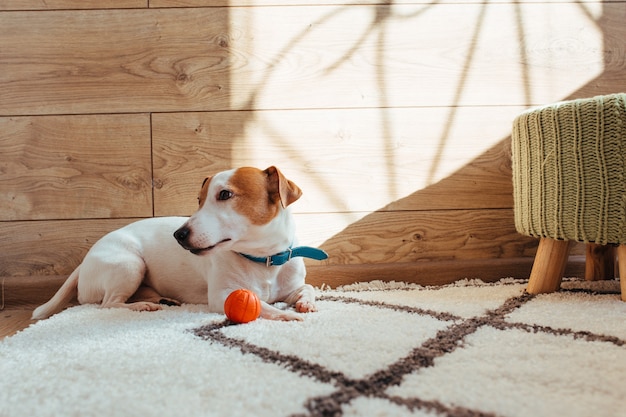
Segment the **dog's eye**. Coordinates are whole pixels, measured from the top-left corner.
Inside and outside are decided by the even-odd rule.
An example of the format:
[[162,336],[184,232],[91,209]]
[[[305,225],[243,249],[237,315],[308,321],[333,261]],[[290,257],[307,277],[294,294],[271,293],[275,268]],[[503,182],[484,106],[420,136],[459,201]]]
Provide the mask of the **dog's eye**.
[[217,200],[224,201],[229,199],[232,198],[233,194],[231,191],[227,190],[223,190],[219,192]]

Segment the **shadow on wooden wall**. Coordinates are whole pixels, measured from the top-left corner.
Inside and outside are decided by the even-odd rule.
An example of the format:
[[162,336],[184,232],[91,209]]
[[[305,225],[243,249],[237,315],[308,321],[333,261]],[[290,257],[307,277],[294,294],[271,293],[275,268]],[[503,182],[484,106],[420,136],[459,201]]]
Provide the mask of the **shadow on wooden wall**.
[[[374,279],[405,281],[428,285],[444,284],[463,278],[480,278],[484,280],[493,280],[505,277],[528,278],[538,240],[520,235],[516,232],[513,218],[511,172],[509,149],[511,137],[507,137],[454,173],[406,197],[391,203],[355,222],[323,243],[322,247],[332,255],[327,265],[308,264],[309,280],[318,286],[324,283],[333,286]],[[623,76],[625,53],[622,37],[624,32],[618,23],[626,17],[626,9],[623,4],[603,3],[601,16],[596,19],[586,13],[602,33],[604,70],[597,76],[560,100],[568,100],[626,91]],[[434,172],[441,161],[449,130],[461,105],[466,80],[464,76],[459,79],[457,88],[430,172]],[[533,48],[524,43],[524,23],[520,13],[517,14],[522,55],[521,72],[523,79],[525,103],[534,103],[530,58],[525,53]],[[584,244],[577,244],[571,254],[571,260],[566,271],[567,276],[584,276]],[[485,3],[476,27],[473,45],[477,44],[483,14],[487,7]],[[473,52],[470,48],[465,67],[470,69]],[[585,5],[579,4],[580,9],[585,11]]]
[[[433,2],[429,4],[402,1],[336,6],[334,1],[314,6],[263,7],[262,0],[249,7],[171,7],[174,2],[161,1],[163,8],[84,11],[2,12],[3,61],[1,115],[7,125],[44,126],[37,129],[25,127],[21,139],[1,128],[0,178],[3,182],[0,206],[20,209],[3,211],[0,245],[0,275],[68,274],[92,243],[106,232],[141,217],[190,214],[194,209],[199,184],[206,174],[244,164],[263,166],[284,161],[287,172],[300,172],[305,186],[304,216],[318,217],[310,229],[320,227],[325,219],[367,215],[355,221],[345,222],[319,240],[332,256],[326,265],[310,265],[311,279],[332,284],[365,279],[397,279],[436,283],[471,276],[527,275],[536,243],[513,232],[510,169],[505,151],[507,133],[485,134],[481,126],[488,126],[493,112],[500,112],[495,124],[509,126],[515,113],[548,100],[575,98],[624,91],[626,10],[624,2]],[[534,31],[556,10],[577,14],[577,27],[568,28],[568,15],[551,22],[563,31],[553,37]],[[451,164],[446,151],[467,152],[459,126],[473,134],[468,141],[484,147]],[[113,126],[128,126],[126,140],[116,138]],[[83,138],[92,131],[98,146],[91,149]],[[42,141],[54,151],[37,158]],[[260,30],[280,23],[281,31]],[[498,29],[507,26],[506,41]],[[515,50],[492,51],[505,45]],[[543,17],[542,6],[553,12]],[[119,171],[139,174],[115,175]]]

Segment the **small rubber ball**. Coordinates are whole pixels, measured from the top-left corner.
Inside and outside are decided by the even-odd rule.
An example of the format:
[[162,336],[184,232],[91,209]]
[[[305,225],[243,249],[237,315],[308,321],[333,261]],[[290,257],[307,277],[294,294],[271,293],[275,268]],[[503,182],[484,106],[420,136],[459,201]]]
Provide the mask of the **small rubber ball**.
[[245,289],[238,289],[229,294],[224,304],[224,311],[228,319],[236,323],[247,323],[255,320],[260,316],[261,310],[261,302],[257,295],[252,291]]

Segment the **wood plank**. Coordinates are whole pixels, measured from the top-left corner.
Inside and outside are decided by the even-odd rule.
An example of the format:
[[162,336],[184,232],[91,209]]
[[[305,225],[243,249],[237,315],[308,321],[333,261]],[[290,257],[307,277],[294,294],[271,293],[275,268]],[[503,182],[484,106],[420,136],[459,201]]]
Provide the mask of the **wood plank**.
[[[518,234],[513,223],[513,213],[511,209],[452,210],[374,212],[357,221],[351,221],[338,214],[308,214],[296,216],[298,235],[300,244],[322,247],[329,255],[329,259],[321,263],[324,265],[377,264],[388,264],[408,262],[430,262],[475,259],[485,259],[534,256],[539,240]],[[319,262],[306,260],[308,265],[315,265]]]
[[[436,286],[449,284],[462,279],[479,279],[485,282],[493,282],[503,278],[515,278],[528,279],[534,258],[524,257],[522,258],[507,258],[407,263],[381,264],[331,265],[319,265],[307,266],[307,283],[317,287],[327,286],[333,288],[345,285],[378,280],[386,282],[394,281],[412,283],[424,286]],[[571,277],[582,277],[584,273],[584,259],[571,257],[566,268],[566,276]]]
[[[213,7],[220,6],[282,6],[322,5],[334,5],[349,6],[353,4],[345,0],[325,0],[322,2],[318,0],[150,0],[150,7],[200,7],[209,6]],[[420,2],[422,8],[427,9],[439,4],[456,4],[460,0],[437,0]],[[379,5],[388,5],[391,0],[359,0],[358,4]],[[602,0],[581,0],[576,2],[588,7],[602,3]],[[393,0],[393,4],[415,4],[416,0]],[[516,0],[517,3],[544,3],[548,0]],[[489,0],[482,3],[511,3],[513,0]],[[605,0],[604,3],[615,2],[620,2],[624,0]]]
[[[512,214],[510,210],[443,210],[420,212],[382,212],[374,213],[352,222],[345,213],[321,214],[297,214],[296,219],[300,244],[323,247],[329,254],[331,259],[323,262],[306,261],[308,266],[365,265],[408,263],[427,263],[445,261],[526,257],[533,258],[539,239],[525,237],[516,233],[512,225]],[[0,222],[0,276],[69,275],[91,247],[100,237],[137,219],[110,219],[106,220],[68,220],[54,221]],[[571,255],[584,255],[584,244],[576,244],[571,251]]]
[[[343,232],[339,229],[343,223],[341,215],[297,215],[300,244],[320,246],[329,252],[331,259],[324,262],[306,261],[308,267],[332,267],[342,265],[378,265],[372,261],[391,266],[401,262],[428,264],[433,262],[465,260],[473,254],[482,259],[489,257],[528,257],[532,260],[538,240],[517,235],[506,226],[507,230],[500,234],[494,234],[491,242],[491,228],[498,229],[496,225],[507,222],[501,219],[494,222],[496,226],[483,228],[484,220],[471,225],[454,226],[454,218],[445,218],[445,211],[437,214],[427,213],[420,216],[415,213],[409,214],[405,220],[398,220],[402,213],[389,216],[393,221],[393,233],[386,233],[386,221],[372,223],[370,219],[364,219],[371,224],[357,224]],[[79,264],[90,247],[105,234],[137,219],[113,219],[105,220],[15,222],[0,223],[0,276],[67,275]],[[572,254],[584,254],[584,245],[573,245]],[[426,229],[415,227],[431,220],[427,235],[418,235]],[[378,213],[373,217],[386,218],[388,214]],[[452,246],[460,250],[458,257]],[[479,234],[478,238],[473,235],[477,229]],[[392,253],[398,247],[399,254]]]
[[487,105],[530,105],[621,90],[623,70],[620,59],[606,59],[624,55],[626,9],[622,3],[605,3],[595,7],[583,7],[576,3],[514,3],[436,4],[425,9],[423,4],[374,6],[366,5],[338,5],[283,7],[231,7],[0,13],[0,43],[4,46],[0,60],[1,115],[36,114],[213,110]]
[[79,265],[89,248],[101,237],[107,233],[131,222],[135,219],[105,219],[101,220],[77,220],[10,222],[0,222],[0,276],[68,275]]
[[100,0],[3,0],[0,3],[0,10],[55,10],[70,9],[74,10],[85,9],[107,9],[136,8],[147,7],[148,0],[108,0],[104,1]]
[[230,159],[234,138],[242,135],[241,129],[243,128],[242,112],[218,112],[216,113],[197,113],[153,114],[152,119],[152,127],[154,178],[154,207],[156,216],[179,215],[190,215],[198,209],[197,197],[204,179],[220,171],[232,168]]
[[0,277],[0,340],[5,337],[10,336],[34,323],[31,317],[33,310],[39,305],[44,303],[56,292],[67,277],[65,276],[56,277],[46,276],[39,276],[37,277]]
[[[500,210],[449,210],[414,212],[374,212],[353,223],[340,214],[308,214],[296,215],[299,240],[301,244],[323,247],[329,254],[329,258],[323,265],[374,264],[386,264],[408,262],[424,262],[533,256],[537,245],[537,239],[521,236],[514,231],[511,209]],[[81,261],[83,256],[95,241],[108,232],[130,223],[133,219],[104,219],[100,220],[76,220],[9,222],[0,223],[0,276],[59,275],[69,274]],[[310,265],[318,265],[318,261],[306,262]]]
[[[150,7],[157,7],[161,8],[168,7],[202,7],[210,5],[212,7],[239,7],[244,6],[248,7],[253,6],[299,6],[310,5],[314,6],[319,5],[332,5],[349,6],[352,4],[344,0],[325,0],[321,2],[318,0],[209,0],[207,3],[207,0],[150,0]],[[370,5],[388,5],[390,0],[360,0],[357,4],[361,5],[365,4]],[[392,0],[397,4],[408,4],[415,3],[415,0]],[[459,0],[444,0],[437,3],[457,1]],[[430,7],[426,3],[423,8]]]
[[56,116],[36,117],[3,117],[0,121],[0,220],[17,220],[128,217],[152,216],[152,206],[149,114],[131,115]]
[[0,321],[0,341],[5,337],[10,336],[27,327],[34,322],[30,320],[34,306],[25,306],[21,307],[12,307],[4,310],[0,310],[0,317],[2,318]]
[[3,292],[5,305],[6,308],[17,308],[29,306],[36,306],[45,302],[57,291],[68,276],[64,275],[60,276],[41,275],[39,276],[0,277],[0,287]]
[[16,12],[0,14],[0,41],[4,47],[1,57],[0,87],[3,91],[3,99],[0,104],[0,114],[52,114],[95,113],[155,111],[212,107],[224,107],[228,105],[228,46],[219,46],[227,40],[228,10],[223,8],[213,9],[104,10],[39,12]]
[[511,172],[507,137],[513,118],[524,109],[520,107],[468,107],[453,110],[444,108],[349,109],[292,111],[180,113],[153,115],[153,136],[156,215],[189,215],[198,208],[196,199],[202,179],[220,170],[249,165],[262,168],[275,164],[305,192],[293,208],[298,213],[392,210],[412,210],[464,208],[512,208]]

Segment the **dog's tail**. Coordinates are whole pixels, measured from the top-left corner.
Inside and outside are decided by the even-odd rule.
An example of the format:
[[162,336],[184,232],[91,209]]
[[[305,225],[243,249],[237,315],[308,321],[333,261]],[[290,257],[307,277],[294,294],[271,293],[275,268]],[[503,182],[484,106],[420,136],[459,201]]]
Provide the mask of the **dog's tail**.
[[38,320],[47,318],[56,313],[62,310],[64,306],[70,302],[77,294],[77,290],[80,264],[71,274],[56,293],[49,301],[35,309],[31,318],[34,320]]

